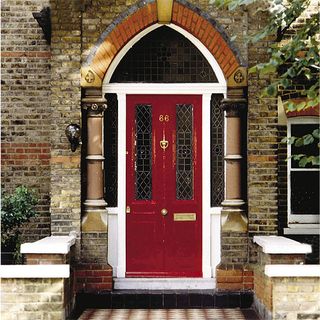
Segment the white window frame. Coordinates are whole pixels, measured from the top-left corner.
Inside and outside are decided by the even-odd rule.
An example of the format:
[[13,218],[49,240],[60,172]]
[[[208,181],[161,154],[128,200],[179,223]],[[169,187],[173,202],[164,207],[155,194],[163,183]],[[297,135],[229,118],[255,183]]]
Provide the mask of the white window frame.
[[[315,171],[320,172],[320,168],[291,168],[291,154],[292,146],[288,145],[287,177],[287,204],[288,212],[287,210],[288,220],[288,227],[291,229],[295,229],[295,231],[291,232],[289,230],[285,230],[285,234],[310,234],[310,229],[314,229],[313,233],[319,233],[319,215],[297,214],[291,214],[291,172],[296,171]],[[319,117],[298,117],[296,118],[289,118],[287,128],[287,137],[291,137],[292,125],[299,124],[305,125],[312,124],[319,124]]]

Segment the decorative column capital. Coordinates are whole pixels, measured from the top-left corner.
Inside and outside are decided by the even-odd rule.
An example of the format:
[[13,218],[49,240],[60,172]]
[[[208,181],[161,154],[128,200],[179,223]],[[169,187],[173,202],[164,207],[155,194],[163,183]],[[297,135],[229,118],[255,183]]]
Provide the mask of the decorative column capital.
[[102,116],[104,112],[107,108],[107,100],[103,98],[91,97],[87,97],[89,98],[83,98],[82,101],[82,109],[87,110],[91,115]]
[[242,111],[246,109],[247,105],[247,100],[244,98],[226,98],[222,100],[221,105],[222,108],[225,112],[226,110],[226,116],[229,117],[239,117]]

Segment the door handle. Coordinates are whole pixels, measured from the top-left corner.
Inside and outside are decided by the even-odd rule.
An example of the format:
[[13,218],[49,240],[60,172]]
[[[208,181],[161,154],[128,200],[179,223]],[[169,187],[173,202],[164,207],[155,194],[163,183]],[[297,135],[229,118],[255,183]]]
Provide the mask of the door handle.
[[161,211],[161,214],[164,216],[166,216],[168,213],[167,209],[163,208]]

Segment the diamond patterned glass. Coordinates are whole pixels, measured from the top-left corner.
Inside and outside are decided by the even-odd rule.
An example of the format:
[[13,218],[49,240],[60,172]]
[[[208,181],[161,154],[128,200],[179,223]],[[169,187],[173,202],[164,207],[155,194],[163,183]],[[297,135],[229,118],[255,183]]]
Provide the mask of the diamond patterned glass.
[[224,142],[224,116],[223,111],[220,105],[223,98],[223,94],[213,94],[211,97],[211,163],[211,206],[216,207],[220,206],[224,198],[224,148],[223,150]]
[[152,109],[151,105],[137,105],[136,108],[136,148],[135,171],[135,198],[138,200],[152,200]]
[[118,168],[118,156],[117,152],[118,146],[118,103],[116,94],[106,94],[107,103],[108,107],[104,113],[104,153],[105,161],[104,159],[105,175],[105,200],[109,207],[117,207],[117,198],[118,176],[117,172]]
[[176,120],[177,124],[176,143],[176,156],[177,160],[176,171],[176,200],[189,200],[193,199],[193,131],[193,105],[185,104],[178,104],[176,107]]
[[173,29],[163,26],[151,32],[144,37],[129,50],[116,69],[112,77],[110,82],[150,82],[161,83],[210,82],[217,82],[216,76],[208,62],[202,54],[189,40]]

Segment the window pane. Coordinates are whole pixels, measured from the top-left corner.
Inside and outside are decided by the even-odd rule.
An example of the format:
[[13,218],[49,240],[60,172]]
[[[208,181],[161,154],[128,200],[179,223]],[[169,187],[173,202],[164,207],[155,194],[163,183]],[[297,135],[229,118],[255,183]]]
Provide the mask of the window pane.
[[177,157],[176,174],[176,198],[179,200],[189,200],[193,199],[193,106],[185,104],[180,104],[176,106],[177,127],[176,150]]
[[138,200],[152,200],[152,107],[149,105],[136,105],[136,149],[135,170],[136,174],[135,179],[135,198]]
[[319,171],[291,171],[291,214],[319,214]]
[[[311,134],[315,129],[319,128],[319,125],[315,124],[293,124],[291,127],[291,136],[300,137],[305,136],[303,135]],[[291,147],[291,155],[300,154],[305,154],[309,156],[319,154],[319,149],[317,145],[318,141],[316,138],[315,140],[312,144],[304,146],[299,147],[295,147],[293,144]],[[293,160],[292,158],[291,162],[292,168],[299,168],[299,161]],[[305,168],[312,167],[312,166],[313,165],[309,164]]]
[[106,96],[108,107],[105,111],[104,116],[104,150],[105,162],[104,160],[105,168],[105,200],[109,207],[117,207],[117,192],[118,176],[117,172],[118,168],[118,126],[118,103],[116,94],[107,94]]
[[223,150],[224,142],[224,115],[223,111],[221,107],[221,101],[223,98],[223,94],[213,94],[211,97],[211,207],[220,207],[224,197],[224,148]]

